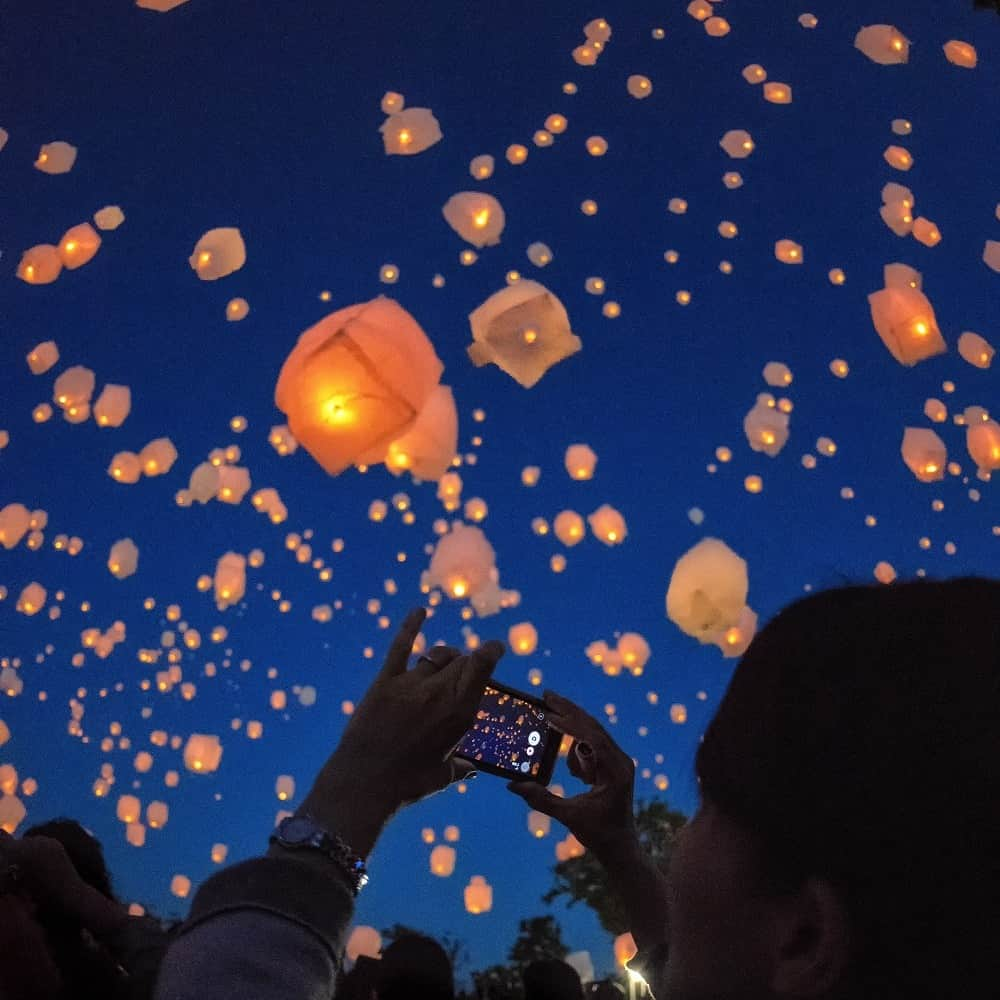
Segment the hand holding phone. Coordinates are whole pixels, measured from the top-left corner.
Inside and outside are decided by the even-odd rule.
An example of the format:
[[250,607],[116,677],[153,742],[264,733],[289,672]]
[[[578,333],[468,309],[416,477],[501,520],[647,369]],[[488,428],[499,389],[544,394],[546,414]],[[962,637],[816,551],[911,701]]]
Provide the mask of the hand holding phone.
[[535,782],[543,786],[551,780],[562,737],[548,722],[548,707],[542,699],[508,687],[491,679],[487,685],[473,725],[453,751],[453,755],[469,762],[478,770],[504,777],[510,780]]

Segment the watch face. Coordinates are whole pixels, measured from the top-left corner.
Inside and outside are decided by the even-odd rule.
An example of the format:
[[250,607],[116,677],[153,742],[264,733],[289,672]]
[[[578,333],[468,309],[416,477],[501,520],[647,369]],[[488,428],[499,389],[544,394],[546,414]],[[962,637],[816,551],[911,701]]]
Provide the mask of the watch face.
[[279,833],[281,839],[293,843],[309,842],[315,832],[314,824],[309,819],[294,816],[286,819],[281,825]]

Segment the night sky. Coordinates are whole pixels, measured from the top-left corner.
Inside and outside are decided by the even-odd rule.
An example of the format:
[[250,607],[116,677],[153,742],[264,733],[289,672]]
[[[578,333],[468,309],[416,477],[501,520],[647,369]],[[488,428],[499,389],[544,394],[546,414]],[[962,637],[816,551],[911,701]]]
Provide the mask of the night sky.
[[[665,616],[664,597],[675,560],[705,535],[722,538],[750,564],[749,604],[765,619],[806,589],[868,580],[881,559],[906,576],[1000,573],[997,484],[979,480],[953,416],[972,404],[998,408],[996,372],[969,366],[955,350],[963,330],[999,342],[1000,277],[982,262],[984,241],[999,239],[1000,18],[963,0],[717,3],[733,31],[712,39],[679,1],[584,7],[570,0],[353,4],[193,0],[164,15],[115,1],[45,0],[0,12],[1,124],[11,135],[0,155],[0,419],[11,441],[0,453],[0,501],[49,512],[42,548],[0,550],[0,657],[19,658],[23,693],[0,701],[11,736],[0,759],[38,782],[25,823],[71,814],[102,838],[122,897],[180,917],[187,905],[169,893],[172,875],[208,878],[212,843],[227,843],[233,861],[262,850],[276,814],[275,777],[294,775],[300,799],[345,723],[341,702],[361,697],[406,610],[423,600],[418,583],[442,508],[433,487],[375,469],[329,478],[303,450],[281,459],[268,443],[277,373],[299,334],[333,309],[390,294],[422,324],[443,363],[458,406],[463,498],[482,497],[503,586],[521,592],[521,606],[463,623],[458,602],[444,600],[425,630],[428,641],[500,637],[521,620],[539,629],[538,652],[501,661],[497,678],[526,689],[530,669],[602,718],[647,773],[637,790],[690,812],[697,804],[692,755],[734,664],[682,634]],[[473,969],[504,958],[520,918],[544,913],[559,827],[540,840],[528,835],[524,804],[485,774],[463,795],[452,789],[398,816],[377,847],[356,921],[382,928],[396,921],[467,940]],[[468,316],[515,268],[560,296],[584,348],[526,391],[497,367],[472,367]],[[874,332],[866,299],[893,260],[919,268],[950,351],[910,369],[896,363]],[[30,418],[63,367],[78,364],[133,390],[133,412],[119,430]],[[254,486],[278,488],[290,515],[277,527],[245,502],[178,508],[173,497],[212,448],[238,444]],[[89,265],[34,288],[14,277],[20,255],[112,203],[127,216]],[[741,429],[771,360],[792,369],[791,439],[776,459],[751,451]],[[499,198],[508,219],[501,241],[467,268],[440,208],[454,192],[481,189]],[[436,114],[445,138],[419,156],[385,156],[379,131],[381,96],[391,90]],[[928,396],[945,401],[949,421],[935,427],[962,471],[932,485],[918,483],[899,458],[904,426],[932,426],[922,412]],[[585,515],[608,502],[628,520],[625,544],[609,548],[590,536],[572,550],[532,533],[531,520],[570,508]],[[193,700],[141,688],[165,664],[139,663],[138,650],[159,648],[171,603],[204,643],[182,655],[183,679],[198,686]],[[200,282],[186,261],[203,231],[237,225],[247,244],[247,265],[219,282]],[[226,552],[265,551],[241,605],[221,613],[195,583]],[[944,238],[934,249],[894,235],[878,217],[886,182],[905,183]],[[122,486],[105,473],[112,455],[167,435],[180,455],[170,474]],[[621,631],[639,631],[653,648],[644,676],[605,677],[582,650]],[[217,774],[190,775],[178,750],[150,745],[149,732],[219,734],[225,751]],[[123,793],[170,804],[170,821],[139,849],[128,845],[114,806]],[[879,67],[852,46],[857,30],[868,23],[894,24],[912,41],[908,65]],[[611,943],[588,910],[555,911],[571,949],[590,949],[599,970],[611,966]],[[456,871],[448,880],[431,876],[421,828],[461,827]],[[82,630],[119,621],[128,635],[109,658],[72,666]],[[594,68],[570,58],[590,18],[604,16],[614,33]],[[72,172],[52,177],[32,168],[40,146],[56,139],[80,149]],[[740,73],[751,62],[794,89],[793,104],[771,105]],[[129,536],[141,550],[138,573],[119,582],[105,568],[110,545]],[[600,457],[592,481],[572,482],[562,464],[567,445],[585,441]],[[369,503],[407,493],[416,522],[368,520]],[[461,890],[475,874],[494,886],[492,912],[465,914]],[[325,583],[285,545],[286,535],[302,532],[334,575]],[[23,360],[35,343],[56,340],[61,363],[36,378]],[[718,141],[728,129],[750,130],[757,147],[747,160],[729,160]],[[975,44],[980,64],[972,71],[948,63],[941,48],[951,38]],[[29,619],[13,606],[31,580],[49,590],[45,610]],[[570,123],[547,149],[531,137],[555,111]],[[784,237],[805,248],[802,266],[780,264],[772,249]],[[914,169],[901,174],[882,159],[890,143],[910,149]],[[481,152],[497,158],[494,177],[474,182],[467,164]],[[554,262],[538,270],[524,252],[537,239],[553,248]],[[653,95],[637,101],[625,91],[630,73],[651,78]],[[821,435],[836,441],[837,454],[802,467]],[[226,322],[225,303],[239,295],[251,303],[245,321]],[[104,762],[117,778],[106,799],[90,792]],[[52,547],[60,532],[85,540],[75,558]],[[67,733],[73,697],[83,705],[82,738]],[[516,141],[530,148],[523,166],[508,165],[503,152]],[[329,624],[312,621],[313,607],[342,601]],[[318,702],[302,707],[292,689],[314,685]],[[536,488],[520,484],[524,465],[542,467]],[[607,155],[588,156],[584,141],[605,136]],[[583,291],[587,276],[605,279],[603,298]],[[140,749],[155,757],[148,774],[132,768]],[[380,283],[382,264],[398,266],[398,284]],[[849,361],[846,380],[829,373],[832,358]],[[748,474],[764,477],[760,495],[742,488]],[[912,135],[893,135],[894,118],[910,119]],[[686,705],[687,723],[670,722],[670,705]],[[246,721],[262,721],[263,739],[247,739]],[[670,197],[687,199],[686,215],[667,212]],[[273,690],[288,692],[284,711],[269,707]],[[732,169],[745,179],[735,191],[720,181]],[[114,722],[122,727],[110,751],[100,749]],[[737,223],[735,240],[718,235],[721,220]],[[553,574],[548,560],[563,550],[567,569]],[[605,300],[621,303],[618,319],[601,315]],[[708,471],[721,444],[734,458]],[[797,23],[807,9],[819,18],[814,30]],[[840,288],[826,278],[835,266],[847,273]],[[560,762],[555,780],[574,783]]]

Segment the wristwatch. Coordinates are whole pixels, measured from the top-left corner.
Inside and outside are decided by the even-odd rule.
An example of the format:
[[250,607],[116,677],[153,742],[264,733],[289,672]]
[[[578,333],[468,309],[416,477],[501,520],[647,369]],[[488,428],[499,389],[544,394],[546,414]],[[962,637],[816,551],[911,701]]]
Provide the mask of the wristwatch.
[[365,860],[354,852],[339,836],[326,830],[309,815],[294,815],[283,818],[270,837],[270,842],[291,850],[317,850],[335,863],[345,877],[352,892],[356,896],[369,880]]

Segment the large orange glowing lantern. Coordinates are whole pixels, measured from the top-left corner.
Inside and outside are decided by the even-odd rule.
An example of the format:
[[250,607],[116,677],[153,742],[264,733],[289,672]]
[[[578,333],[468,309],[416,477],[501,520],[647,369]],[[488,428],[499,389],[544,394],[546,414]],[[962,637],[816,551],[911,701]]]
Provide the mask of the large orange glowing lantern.
[[746,602],[748,590],[747,563],[719,539],[705,538],[681,557],[674,568],[666,597],[667,616],[686,634],[698,639],[701,643],[712,643],[720,635],[738,623]]
[[877,332],[890,352],[901,364],[909,366],[946,351],[947,347],[938,327],[933,307],[925,295],[917,287],[888,287],[868,295],[872,319]]
[[967,429],[966,436],[967,449],[980,470],[993,471],[1000,469],[1000,424],[991,419],[970,424]]
[[497,198],[483,192],[466,192],[454,194],[443,207],[442,212],[447,223],[462,239],[478,248],[498,244],[505,224],[505,213]]
[[920,482],[931,482],[943,479],[947,462],[947,450],[945,444],[935,432],[926,428],[907,427],[905,431],[901,447],[901,453],[905,464]]
[[281,370],[275,392],[276,405],[286,414],[291,432],[298,441],[329,474],[336,475],[371,452],[387,448],[412,426],[444,370],[429,340],[415,319],[393,300],[381,297],[334,312],[301,335]]

